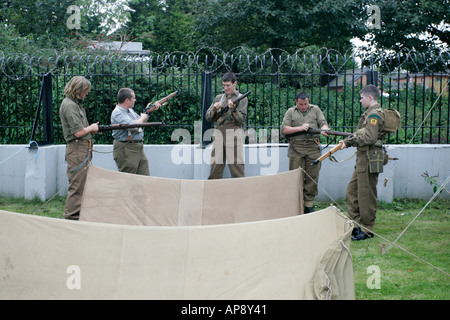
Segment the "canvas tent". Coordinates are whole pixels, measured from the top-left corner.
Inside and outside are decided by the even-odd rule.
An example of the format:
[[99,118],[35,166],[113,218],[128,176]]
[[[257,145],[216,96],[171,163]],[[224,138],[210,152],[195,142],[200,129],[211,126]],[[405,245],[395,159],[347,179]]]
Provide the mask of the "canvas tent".
[[[265,219],[259,219],[258,215],[246,219],[240,210],[224,218],[217,217],[211,219],[202,214],[175,206],[166,212],[171,218],[143,218],[156,212],[143,212],[139,215],[124,219],[125,223],[81,221],[74,221],[0,211],[0,299],[233,299],[354,299],[353,268],[349,247],[352,224],[334,207],[306,215],[294,214],[295,209],[286,207],[292,214],[282,217],[268,214],[260,203],[254,203]],[[298,171],[256,179],[254,188],[264,190],[266,183],[276,186],[272,180],[290,180],[294,176],[298,178]],[[181,191],[179,195],[171,196],[180,204],[186,204],[183,181],[164,181],[174,190]],[[220,187],[206,182],[189,192],[205,195]],[[88,176],[88,189],[94,173],[115,176],[120,174],[94,169]],[[203,201],[195,200],[193,206],[196,210],[209,208]],[[274,188],[274,197],[283,202],[283,192]],[[243,178],[233,182],[242,183],[249,182],[253,178]],[[100,195],[99,207],[109,197]],[[265,199],[265,205],[270,208],[269,202],[277,200]],[[123,179],[119,177],[117,182],[124,188]],[[92,207],[93,203],[85,198],[84,203]],[[155,183],[141,181],[137,186]],[[117,213],[109,216],[118,221]],[[158,178],[144,177],[145,181]],[[100,189],[110,190],[112,185]],[[160,225],[169,221],[173,225]]]
[[302,202],[303,196],[300,181],[301,170],[296,170],[273,175],[233,179],[211,180],[185,180],[143,176],[123,173],[91,166],[89,170],[83,199],[80,220],[94,222],[137,225],[172,226],[177,225],[206,225],[264,220],[298,215],[303,207]]

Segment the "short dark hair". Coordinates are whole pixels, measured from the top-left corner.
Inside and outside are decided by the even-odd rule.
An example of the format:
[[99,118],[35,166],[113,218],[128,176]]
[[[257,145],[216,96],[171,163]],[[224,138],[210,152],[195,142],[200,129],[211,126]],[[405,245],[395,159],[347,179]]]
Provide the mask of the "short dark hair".
[[380,93],[378,89],[375,85],[368,85],[366,86],[360,90],[360,94],[366,96],[372,96],[374,100],[377,100],[380,95]]
[[295,96],[295,100],[301,99],[302,100],[309,99],[309,95],[304,91],[297,93],[296,98]]
[[121,88],[118,93],[117,96],[118,103],[122,103],[125,102],[126,99],[131,99],[132,97],[133,90],[129,88]]
[[233,83],[235,83],[237,80],[236,75],[232,72],[228,72],[223,75],[222,80],[223,82],[227,82],[229,81]]

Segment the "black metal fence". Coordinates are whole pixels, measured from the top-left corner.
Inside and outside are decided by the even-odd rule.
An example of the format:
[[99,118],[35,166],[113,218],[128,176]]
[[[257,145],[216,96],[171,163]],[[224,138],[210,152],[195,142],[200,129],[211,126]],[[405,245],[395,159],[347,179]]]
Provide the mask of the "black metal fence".
[[[298,53],[292,55],[269,52],[262,55],[240,54],[211,55],[199,52],[195,54],[176,53],[163,55],[111,55],[105,56],[49,53],[31,57],[18,54],[0,57],[0,135],[2,144],[27,144],[35,140],[40,144],[64,144],[58,113],[59,105],[64,97],[63,88],[72,76],[83,75],[91,81],[93,88],[83,103],[91,123],[109,124],[111,113],[115,105],[118,90],[123,87],[130,87],[135,91],[137,100],[135,110],[140,113],[148,102],[157,100],[179,89],[181,93],[158,111],[152,113],[149,121],[162,121],[167,125],[146,132],[146,143],[157,144],[179,143],[171,135],[175,129],[184,128],[190,132],[194,141],[194,127],[201,122],[203,132],[210,126],[203,117],[214,96],[222,92],[221,76],[230,69],[237,74],[240,92],[251,91],[246,128],[255,130],[266,129],[269,133],[279,130],[285,111],[294,105],[295,94],[302,89],[310,95],[310,103],[319,105],[333,130],[353,132],[363,111],[359,101],[359,90],[366,84],[377,84],[383,94],[379,100],[383,108],[393,108],[399,111],[402,117],[401,127],[398,132],[389,136],[387,142],[394,144],[417,143],[449,143],[450,75],[448,68],[450,57],[447,53],[434,57],[409,53],[374,59],[327,53],[323,55],[310,55]],[[112,143],[112,137],[108,134],[96,135],[96,143]]]

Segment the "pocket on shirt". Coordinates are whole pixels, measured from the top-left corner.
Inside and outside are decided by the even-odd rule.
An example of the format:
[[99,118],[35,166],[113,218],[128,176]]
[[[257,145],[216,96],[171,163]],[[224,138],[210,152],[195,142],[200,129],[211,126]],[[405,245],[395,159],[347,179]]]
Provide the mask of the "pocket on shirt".
[[383,171],[384,158],[384,154],[382,150],[377,149],[367,150],[369,165],[369,172],[372,173],[382,173]]

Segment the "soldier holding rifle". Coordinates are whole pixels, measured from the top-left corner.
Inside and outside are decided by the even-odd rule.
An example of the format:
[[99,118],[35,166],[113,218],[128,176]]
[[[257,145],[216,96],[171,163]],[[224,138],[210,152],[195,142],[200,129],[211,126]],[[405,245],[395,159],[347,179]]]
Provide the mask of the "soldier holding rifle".
[[[295,100],[296,106],[289,108],[285,114],[281,127],[283,136],[289,137],[289,170],[293,170],[300,167],[307,173],[303,175],[304,188],[303,186],[304,202],[304,213],[310,213],[314,211],[313,207],[314,199],[318,192],[317,184],[319,176],[320,164],[311,166],[310,163],[320,156],[320,143],[318,134],[304,134],[311,128],[319,128],[322,130],[330,130],[322,112],[318,106],[309,104],[309,95],[305,92],[299,92],[296,96]],[[328,136],[327,132],[321,131],[322,135]]]
[[[119,171],[128,173],[144,175],[150,176],[148,157],[145,156],[143,143],[144,135],[143,128],[133,128],[126,130],[113,130],[112,135],[114,139],[113,156]],[[139,115],[133,110],[136,100],[135,94],[133,90],[128,88],[123,88],[119,90],[117,97],[118,103],[111,115],[111,124],[140,124],[144,123],[148,120],[150,112],[144,112]],[[156,102],[151,110],[158,110],[161,106],[160,102]]]
[[232,178],[245,177],[244,167],[243,144],[243,131],[242,127],[246,120],[247,114],[248,99],[236,89],[237,81],[235,74],[231,72],[226,72],[222,78],[224,93],[216,96],[206,114],[206,120],[214,123],[213,149],[211,155],[212,161],[210,171],[209,179],[221,179],[227,161]]
[[92,158],[92,134],[96,134],[99,130],[98,123],[89,124],[86,116],[86,112],[81,103],[88,94],[91,88],[91,82],[82,76],[74,76],[66,85],[64,89],[65,98],[62,102],[59,110],[59,114],[62,125],[63,134],[66,142],[66,154],[65,158],[67,162],[67,175],[69,180],[69,184],[64,213],[63,215],[65,219],[78,220],[81,208],[81,201],[87,174],[87,168]]
[[346,203],[349,216],[363,228],[357,227],[353,229],[352,240],[362,240],[373,237],[373,229],[375,222],[377,207],[377,190],[378,174],[383,171],[384,157],[382,149],[384,141],[385,116],[381,107],[378,103],[379,91],[377,87],[373,85],[369,85],[360,90],[360,101],[362,105],[366,110],[360,119],[354,136],[347,138],[340,142],[342,149],[349,147],[356,147],[356,162],[354,171],[346,191]]

